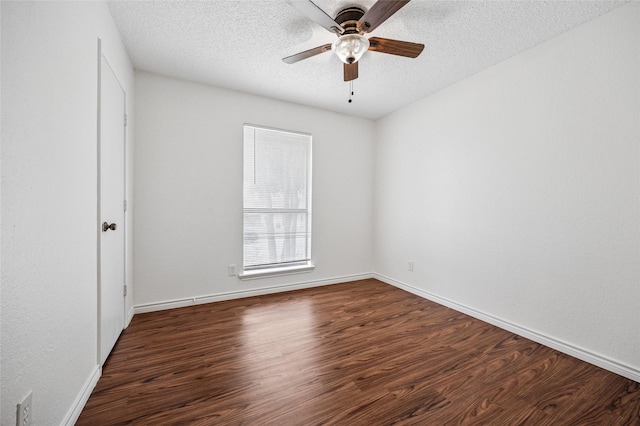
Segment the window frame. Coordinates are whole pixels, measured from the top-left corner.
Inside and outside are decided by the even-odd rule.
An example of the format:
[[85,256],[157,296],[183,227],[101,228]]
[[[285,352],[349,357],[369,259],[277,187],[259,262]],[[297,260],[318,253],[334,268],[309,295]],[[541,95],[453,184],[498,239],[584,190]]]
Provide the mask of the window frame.
[[[243,123],[243,181],[242,204],[243,213],[242,228],[242,265],[238,277],[242,280],[309,272],[316,268],[311,259],[312,231],[312,179],[313,137],[311,133],[275,128],[259,125]],[[245,185],[247,162],[245,151],[247,146],[246,133],[247,128],[251,129],[285,133],[308,138],[308,149],[306,157],[306,208],[266,208],[244,207],[247,203],[247,195],[245,191]],[[306,259],[283,262],[246,266],[245,250],[246,230],[246,213],[305,213],[306,230],[305,247]],[[252,160],[255,164],[255,156]]]

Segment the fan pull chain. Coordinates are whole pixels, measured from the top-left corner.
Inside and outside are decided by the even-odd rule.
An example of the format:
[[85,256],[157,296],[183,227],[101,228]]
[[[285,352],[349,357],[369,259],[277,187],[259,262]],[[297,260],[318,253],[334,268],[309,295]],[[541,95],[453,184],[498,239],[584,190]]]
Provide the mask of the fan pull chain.
[[350,80],[350,93],[348,101],[350,103],[352,103],[352,96],[354,95],[353,86],[353,80]]

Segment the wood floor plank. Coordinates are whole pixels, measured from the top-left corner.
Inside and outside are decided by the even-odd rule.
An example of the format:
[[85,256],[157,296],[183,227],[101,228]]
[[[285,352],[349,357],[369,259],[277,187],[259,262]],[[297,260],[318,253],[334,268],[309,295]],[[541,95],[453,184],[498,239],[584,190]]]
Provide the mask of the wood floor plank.
[[122,335],[103,368],[103,374],[79,418],[77,425],[172,424],[205,425],[438,425],[442,424],[551,425],[598,424],[640,425],[640,386],[636,383],[460,313],[375,280],[361,281],[137,315]]

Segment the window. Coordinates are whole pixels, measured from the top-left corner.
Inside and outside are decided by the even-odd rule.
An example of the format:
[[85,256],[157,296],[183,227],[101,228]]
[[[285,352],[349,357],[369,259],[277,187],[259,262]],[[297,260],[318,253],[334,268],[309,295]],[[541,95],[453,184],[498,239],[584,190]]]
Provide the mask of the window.
[[311,258],[311,157],[312,139],[311,135],[245,125],[244,130],[243,226],[243,269],[242,278],[306,271],[312,269]]

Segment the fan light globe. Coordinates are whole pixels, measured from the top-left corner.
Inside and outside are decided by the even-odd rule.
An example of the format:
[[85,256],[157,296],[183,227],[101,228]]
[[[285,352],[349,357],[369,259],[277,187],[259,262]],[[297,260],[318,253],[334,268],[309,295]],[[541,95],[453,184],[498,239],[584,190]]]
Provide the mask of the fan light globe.
[[358,34],[348,34],[340,37],[332,44],[332,50],[344,63],[349,64],[357,62],[368,49],[370,45],[369,40],[363,36]]

